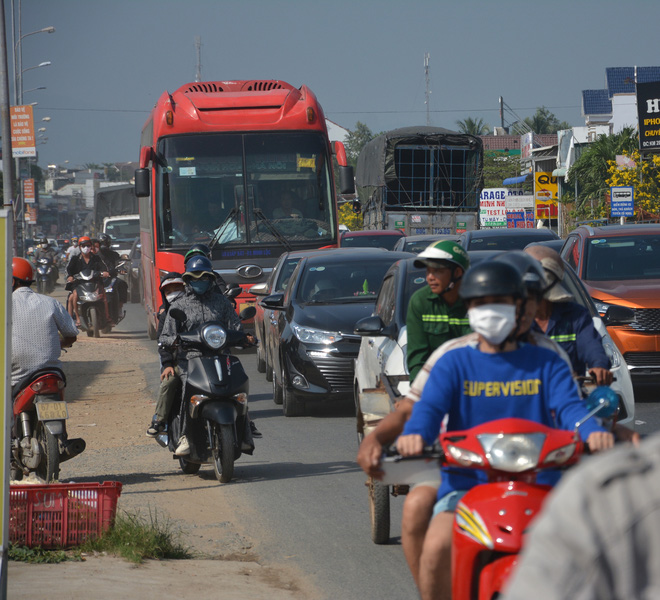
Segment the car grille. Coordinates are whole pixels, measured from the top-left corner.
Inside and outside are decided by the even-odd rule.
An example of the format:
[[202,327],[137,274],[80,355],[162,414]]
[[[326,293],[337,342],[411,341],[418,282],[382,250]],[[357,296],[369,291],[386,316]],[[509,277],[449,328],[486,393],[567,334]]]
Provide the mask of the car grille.
[[623,355],[627,366],[641,368],[655,368],[660,369],[660,352],[638,353],[634,352],[630,352]]
[[647,333],[660,334],[660,309],[633,309],[635,314],[635,321],[629,326],[636,331]]
[[342,358],[323,358],[325,359],[313,358],[314,363],[334,392],[352,392],[353,387],[354,369],[354,359]]

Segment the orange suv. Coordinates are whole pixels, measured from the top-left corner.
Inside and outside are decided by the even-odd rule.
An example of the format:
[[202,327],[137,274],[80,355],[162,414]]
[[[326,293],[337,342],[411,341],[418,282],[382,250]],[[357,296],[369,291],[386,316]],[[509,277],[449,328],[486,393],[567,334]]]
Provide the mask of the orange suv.
[[628,325],[609,326],[608,331],[622,353],[635,384],[660,384],[660,224],[633,224],[629,225],[599,227],[581,226],[570,233],[560,253],[564,259],[576,272],[585,285],[602,317],[609,306],[614,305],[628,307],[634,311],[635,319]]

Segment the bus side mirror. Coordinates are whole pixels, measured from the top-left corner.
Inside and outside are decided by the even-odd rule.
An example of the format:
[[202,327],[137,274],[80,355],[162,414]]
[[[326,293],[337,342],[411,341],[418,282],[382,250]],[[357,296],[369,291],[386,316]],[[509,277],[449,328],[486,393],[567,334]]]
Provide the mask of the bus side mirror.
[[339,175],[340,195],[355,194],[354,172],[353,167],[349,165],[350,166],[339,166]]
[[146,197],[150,196],[150,169],[146,168],[140,168],[135,171],[135,195],[138,197]]

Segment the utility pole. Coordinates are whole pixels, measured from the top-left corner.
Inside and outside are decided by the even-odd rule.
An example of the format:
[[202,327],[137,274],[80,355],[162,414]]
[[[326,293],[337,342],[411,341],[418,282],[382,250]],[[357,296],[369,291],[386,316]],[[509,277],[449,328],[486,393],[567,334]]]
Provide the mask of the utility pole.
[[202,81],[201,66],[201,36],[195,36],[196,60],[196,69],[195,82],[199,82]]
[[431,95],[430,86],[430,69],[429,65],[430,55],[429,53],[424,53],[424,64],[425,78],[426,90],[425,94],[426,114],[426,125],[429,126],[431,125],[430,116],[430,93]]

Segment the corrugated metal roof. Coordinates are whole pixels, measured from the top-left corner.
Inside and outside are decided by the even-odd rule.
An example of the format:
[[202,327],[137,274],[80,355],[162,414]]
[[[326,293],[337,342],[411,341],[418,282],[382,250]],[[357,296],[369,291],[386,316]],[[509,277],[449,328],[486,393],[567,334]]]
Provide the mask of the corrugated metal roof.
[[606,114],[612,114],[612,105],[606,88],[601,90],[582,90],[582,109],[583,115]]

